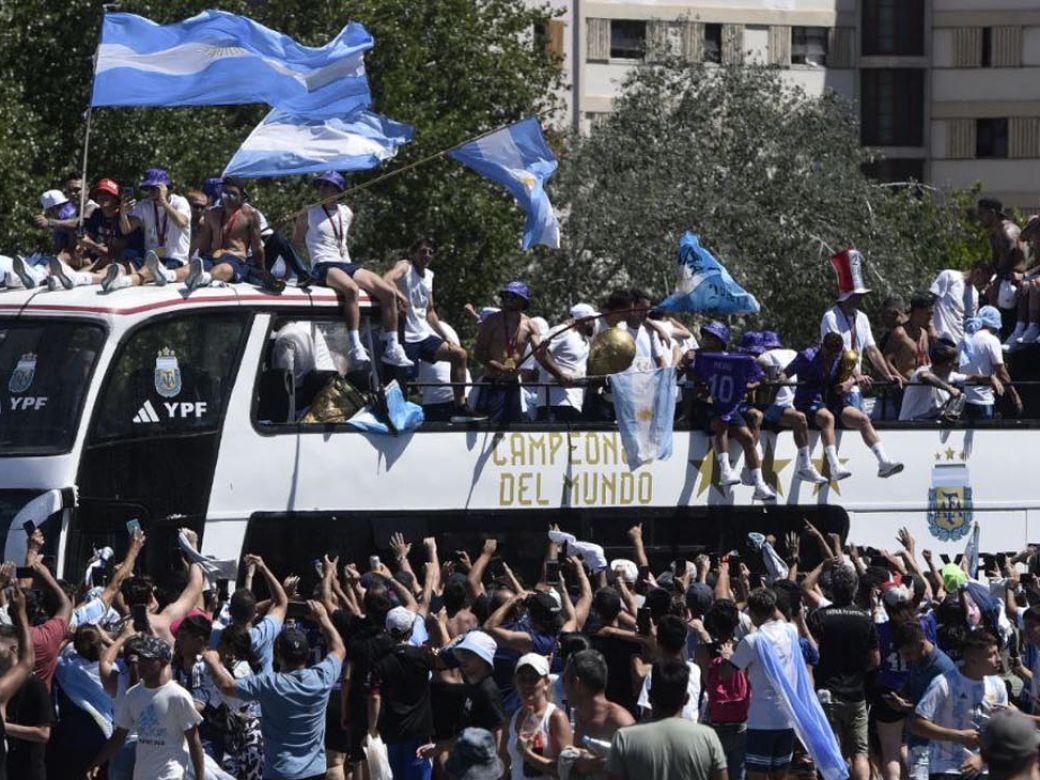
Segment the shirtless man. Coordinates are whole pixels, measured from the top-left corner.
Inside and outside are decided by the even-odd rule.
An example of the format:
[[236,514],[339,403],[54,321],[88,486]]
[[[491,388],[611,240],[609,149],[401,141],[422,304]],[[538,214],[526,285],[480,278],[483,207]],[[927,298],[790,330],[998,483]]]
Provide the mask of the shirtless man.
[[[564,687],[568,701],[574,709],[575,728],[573,745],[583,746],[583,739],[587,737],[609,745],[617,729],[635,724],[633,716],[622,706],[608,700],[605,694],[607,679],[607,663],[597,650],[584,650],[569,657],[564,673]],[[578,776],[594,776],[605,777],[606,756],[609,752],[609,748],[601,753],[583,752],[583,756],[576,760],[573,769]]]
[[530,291],[526,284],[516,281],[508,283],[499,293],[502,308],[480,322],[474,356],[485,366],[485,375],[479,389],[476,411],[487,416],[495,423],[509,423],[523,418],[519,380],[520,365],[531,349],[538,346],[539,341],[527,316],[523,312],[530,306]]
[[[220,205],[209,208],[204,217],[198,248],[199,256],[190,260],[186,283],[189,291],[211,284],[214,280],[222,282],[254,282],[270,292],[280,293],[286,285],[266,271],[259,213],[246,202],[244,181],[236,177],[226,177],[223,181]],[[247,260],[251,249],[253,263]]]
[[928,291],[918,291],[911,297],[909,316],[906,321],[893,329],[887,342],[884,357],[889,363],[904,379],[909,380],[916,369],[929,364],[929,348],[931,336],[932,320],[934,316],[934,296]]

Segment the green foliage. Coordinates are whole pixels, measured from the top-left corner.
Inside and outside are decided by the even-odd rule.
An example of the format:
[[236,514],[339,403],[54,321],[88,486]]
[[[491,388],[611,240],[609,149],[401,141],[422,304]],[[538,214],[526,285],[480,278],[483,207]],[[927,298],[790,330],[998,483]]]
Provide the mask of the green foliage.
[[[521,0],[441,0],[417,3],[410,0],[237,0],[126,0],[120,8],[165,23],[187,18],[211,6],[247,15],[308,45],[323,45],[349,21],[363,22],[377,42],[367,61],[376,111],[416,126],[416,138],[385,170],[404,166],[491,129],[551,108],[551,96],[560,79],[560,68],[544,48],[533,45],[531,30],[550,12],[528,9]],[[102,20],[98,0],[21,0],[0,5],[0,107],[5,117],[4,143],[0,147],[0,249],[23,251],[45,247],[49,237],[30,224],[40,191],[60,184],[66,171],[78,170],[91,83],[91,62]],[[352,251],[358,260],[378,266],[398,258],[420,232],[433,236],[440,246],[438,297],[446,317],[462,324],[458,311],[467,300],[481,305],[521,261],[522,214],[505,192],[455,163],[435,160],[347,200],[358,214]],[[267,109],[261,106],[171,109],[100,109],[93,112],[88,179],[110,176],[122,182],[136,182],[144,168],[166,166],[182,192],[219,173]],[[309,185],[301,179],[259,180],[252,192],[253,201],[274,221],[314,199]],[[351,177],[354,185],[386,171],[375,171]]]
[[860,145],[852,107],[833,94],[814,100],[785,84],[777,70],[759,67],[710,68],[672,61],[634,70],[614,108],[586,138],[576,140],[557,183],[556,205],[569,215],[565,227],[569,263],[539,265],[537,286],[557,310],[581,298],[597,301],[614,286],[638,285],[662,297],[672,290],[679,237],[688,229],[697,232],[738,281],[757,296],[764,310],[747,325],[779,329],[792,344],[807,344],[818,338],[819,318],[835,297],[835,279],[828,256],[851,245],[863,251],[874,306],[887,292],[906,292],[929,283],[939,269],[969,264],[979,249],[977,229],[965,219],[966,194],[948,198],[916,187],[881,187],[860,172],[867,155]]

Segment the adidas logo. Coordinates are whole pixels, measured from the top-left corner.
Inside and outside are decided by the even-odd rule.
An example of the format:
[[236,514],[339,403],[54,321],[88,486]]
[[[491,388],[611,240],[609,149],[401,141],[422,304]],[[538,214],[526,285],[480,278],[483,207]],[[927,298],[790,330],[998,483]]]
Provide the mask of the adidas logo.
[[133,423],[137,424],[148,423],[158,423],[160,419],[150,401],[146,400],[133,419]]

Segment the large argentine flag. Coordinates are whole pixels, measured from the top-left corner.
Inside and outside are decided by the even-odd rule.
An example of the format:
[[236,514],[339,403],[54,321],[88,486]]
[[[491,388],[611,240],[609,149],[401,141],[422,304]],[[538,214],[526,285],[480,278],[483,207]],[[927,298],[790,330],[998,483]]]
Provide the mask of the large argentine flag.
[[364,109],[359,110],[348,116],[308,120],[274,109],[253,131],[232,158],[224,172],[224,176],[262,177],[312,173],[328,170],[353,171],[373,169],[396,155],[400,147],[412,139],[414,128]]
[[174,106],[266,103],[283,110],[301,113],[317,110],[341,115],[372,103],[364,65],[364,54],[375,42],[362,24],[349,23],[333,41],[320,48],[303,47],[290,37],[274,31],[247,18],[222,11],[209,10],[184,21],[163,26],[131,13],[106,14],[97,55],[92,106]]
[[666,459],[671,456],[673,448],[673,428],[677,387],[674,366],[646,372],[629,371],[610,375],[610,385],[614,400],[615,412],[620,435],[630,470],[657,459]]

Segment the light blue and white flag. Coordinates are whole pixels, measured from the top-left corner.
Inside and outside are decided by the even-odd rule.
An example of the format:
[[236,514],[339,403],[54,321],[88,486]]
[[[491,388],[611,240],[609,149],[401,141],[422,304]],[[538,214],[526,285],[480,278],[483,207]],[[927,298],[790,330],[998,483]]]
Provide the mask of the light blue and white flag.
[[647,372],[632,371],[610,375],[610,383],[619,431],[630,469],[634,469],[656,459],[667,459],[672,453],[675,404],[677,386],[674,366]]
[[553,249],[560,247],[560,226],[544,187],[558,167],[557,159],[546,142],[537,118],[531,117],[466,144],[450,152],[449,156],[508,189],[527,213],[523,242],[523,250],[540,243]]
[[756,313],[760,311],[760,306],[756,299],[739,285],[716,258],[700,244],[698,235],[688,231],[680,241],[678,265],[678,279],[675,292],[656,308],[676,312],[707,312],[730,315]]
[[224,171],[224,176],[263,177],[313,173],[331,170],[343,172],[373,169],[395,156],[402,145],[411,141],[415,130],[412,126],[394,121],[365,109],[360,109],[347,116],[324,119],[306,119],[275,109],[257,126],[235,154]]
[[318,48],[301,46],[295,40],[245,17],[209,9],[189,19],[169,25],[159,25],[143,17],[127,13],[106,13],[96,60],[92,106],[176,106],[263,103],[298,114],[318,110],[330,114],[344,114],[372,103],[363,56],[375,43],[362,24],[350,23],[329,44]]
[[381,415],[377,414],[370,404],[346,421],[347,424],[365,432],[380,434],[402,433],[416,429],[425,421],[422,406],[406,400],[396,379],[384,388],[387,411],[395,430],[391,430]]

